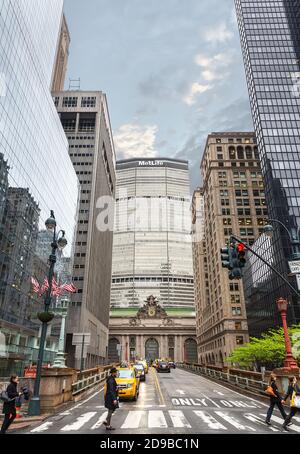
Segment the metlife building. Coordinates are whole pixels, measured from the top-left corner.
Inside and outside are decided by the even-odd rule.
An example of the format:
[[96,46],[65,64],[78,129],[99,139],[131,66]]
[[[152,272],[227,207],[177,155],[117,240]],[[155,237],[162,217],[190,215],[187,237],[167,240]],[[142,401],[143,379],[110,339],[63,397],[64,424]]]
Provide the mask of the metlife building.
[[113,267],[111,301],[111,308],[137,308],[142,306],[150,295],[155,296],[162,307],[194,307],[194,292],[191,233],[190,193],[189,169],[187,160],[159,159],[150,160],[137,158],[117,162],[117,180],[113,256]]

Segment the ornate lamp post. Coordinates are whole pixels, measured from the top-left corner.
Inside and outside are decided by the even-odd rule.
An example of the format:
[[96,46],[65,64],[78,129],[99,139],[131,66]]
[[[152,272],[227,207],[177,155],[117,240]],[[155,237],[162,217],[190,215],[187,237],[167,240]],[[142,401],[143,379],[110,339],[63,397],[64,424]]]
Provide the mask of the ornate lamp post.
[[30,401],[28,411],[29,416],[36,416],[40,415],[40,394],[39,396],[40,388],[41,376],[45,346],[48,323],[54,318],[54,314],[50,312],[52,288],[52,284],[54,275],[54,268],[56,261],[56,253],[57,249],[63,250],[67,245],[67,241],[65,237],[65,232],[61,230],[57,234],[56,229],[57,225],[54,213],[54,211],[51,211],[50,217],[46,220],[45,225],[48,231],[53,232],[53,240],[51,245],[52,249],[51,254],[49,257],[49,269],[48,280],[49,286],[45,296],[44,305],[44,312],[38,314],[38,318],[42,323],[42,327],[36,374],[33,396]]
[[293,357],[291,344],[288,331],[286,314],[287,315],[288,302],[287,300],[283,298],[278,298],[277,303],[278,309],[281,315],[284,332],[285,344],[286,354],[284,362],[284,367],[287,368],[299,370],[297,362]]

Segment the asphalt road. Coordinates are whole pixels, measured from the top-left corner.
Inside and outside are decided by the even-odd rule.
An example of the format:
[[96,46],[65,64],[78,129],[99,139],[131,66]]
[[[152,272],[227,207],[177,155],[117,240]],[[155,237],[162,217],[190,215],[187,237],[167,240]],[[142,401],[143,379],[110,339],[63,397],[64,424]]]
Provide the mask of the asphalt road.
[[[271,428],[264,423],[267,409],[267,405],[257,400],[242,395],[223,386],[189,372],[178,369],[172,370],[170,374],[157,372],[150,368],[146,383],[140,383],[140,395],[137,402],[121,402],[120,407],[113,416],[112,423],[116,430],[112,432],[107,432],[103,423],[107,413],[103,405],[103,390],[99,391],[83,401],[72,405],[68,409],[29,429],[24,433],[55,434],[139,434],[237,434],[258,434],[285,433],[281,427],[283,421],[278,411],[274,411]],[[298,415],[290,429],[290,433],[300,433],[300,418]]]

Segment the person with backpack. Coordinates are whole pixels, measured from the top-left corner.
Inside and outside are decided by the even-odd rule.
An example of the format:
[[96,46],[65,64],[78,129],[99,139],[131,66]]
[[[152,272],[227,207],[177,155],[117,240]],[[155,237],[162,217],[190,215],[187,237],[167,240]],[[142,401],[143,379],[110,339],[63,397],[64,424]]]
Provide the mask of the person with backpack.
[[283,404],[289,397],[290,401],[290,413],[286,418],[283,427],[287,432],[288,430],[287,426],[291,424],[291,420],[295,415],[298,411],[300,414],[300,388],[297,383],[297,379],[295,376],[291,376],[290,378],[289,376],[289,386],[286,394],[282,402]]
[[5,434],[8,429],[13,422],[16,417],[16,399],[23,394],[18,392],[17,388],[19,380],[18,376],[12,375],[10,379],[10,383],[7,388],[4,396],[1,400],[4,402],[3,407],[3,414],[5,415],[3,423],[1,429],[1,434]]
[[106,430],[114,430],[114,429],[111,425],[111,419],[112,415],[118,407],[118,388],[117,383],[115,379],[117,376],[118,372],[116,368],[112,368],[110,371],[110,374],[106,382],[105,406],[108,410],[108,414],[106,420],[103,424],[106,426]]
[[282,402],[282,398],[278,390],[278,388],[276,384],[276,378],[277,380],[276,374],[272,373],[269,380],[269,385],[266,391],[270,398],[270,404],[265,421],[267,425],[271,425],[270,421],[274,410],[274,407],[277,406],[284,420],[288,417],[284,409]]

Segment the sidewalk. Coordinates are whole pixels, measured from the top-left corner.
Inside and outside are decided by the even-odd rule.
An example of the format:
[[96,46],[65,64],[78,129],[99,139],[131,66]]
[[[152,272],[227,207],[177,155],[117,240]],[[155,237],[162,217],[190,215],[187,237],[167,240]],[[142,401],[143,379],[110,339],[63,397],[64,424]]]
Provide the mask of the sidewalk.
[[[45,415],[31,417],[29,416],[24,415],[20,418],[19,419],[15,419],[14,423],[9,428],[8,432],[15,432],[13,431],[24,429],[31,426],[32,425],[43,421],[51,415],[49,414],[43,414]],[[1,415],[0,420],[0,424],[2,424],[4,417],[5,416]]]

